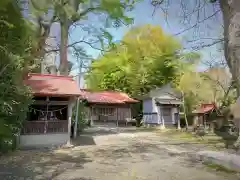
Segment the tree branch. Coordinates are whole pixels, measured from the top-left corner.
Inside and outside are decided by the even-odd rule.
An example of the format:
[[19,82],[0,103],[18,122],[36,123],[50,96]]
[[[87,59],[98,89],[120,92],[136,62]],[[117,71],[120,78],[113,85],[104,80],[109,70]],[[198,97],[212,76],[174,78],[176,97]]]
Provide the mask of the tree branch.
[[200,38],[191,40],[187,40],[188,43],[190,43],[202,40],[214,40],[215,41],[220,40],[224,40],[224,38],[215,38],[207,37],[205,38]]
[[[87,44],[87,45],[96,50],[103,51],[108,51],[100,48],[98,48],[93,46],[92,43],[84,40],[79,40],[81,41],[77,41],[72,43],[67,46],[69,48],[73,47],[78,44],[83,43]],[[58,49],[53,49],[44,51],[47,53],[56,52],[58,52],[60,50],[59,47]]]
[[4,66],[0,72],[0,76],[2,76],[2,75],[7,68],[10,64],[8,64]]
[[189,27],[179,32],[174,34],[174,36],[177,36],[182,34],[185,33],[185,32],[190,30],[196,27],[197,27],[198,24],[202,23],[207,20],[213,17],[221,11],[219,10],[218,10],[211,15],[205,18],[200,21],[199,21],[192,26]]
[[224,42],[224,38],[220,39],[219,39],[211,43],[197,46],[197,45],[192,47],[192,49],[196,50],[203,49],[204,48],[213,46],[220,43]]

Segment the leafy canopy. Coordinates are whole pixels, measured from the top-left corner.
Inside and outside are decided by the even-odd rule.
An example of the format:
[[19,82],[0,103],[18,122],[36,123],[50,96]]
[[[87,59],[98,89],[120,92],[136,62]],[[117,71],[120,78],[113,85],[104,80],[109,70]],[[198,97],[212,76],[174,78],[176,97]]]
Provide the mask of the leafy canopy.
[[[86,45],[99,50],[104,50],[105,44],[112,45],[112,35],[105,29],[109,27],[118,27],[122,25],[130,25],[134,20],[125,14],[127,12],[132,10],[136,1],[136,0],[73,0],[44,0],[40,1],[36,0],[29,0],[29,11],[33,14],[33,18],[37,25],[38,33],[42,40],[39,41],[37,56],[43,57],[47,53],[52,52],[52,50],[49,46],[45,46],[45,42],[50,32],[51,25],[55,22],[60,26],[60,40],[61,38],[60,48],[55,46],[53,52],[60,51],[60,64],[59,69],[61,74],[68,74],[67,57],[67,49],[71,51],[73,55],[79,52],[83,55],[85,53],[84,58],[88,58],[88,56],[85,52]],[[69,32],[72,32],[76,27],[80,27],[78,29],[80,37],[75,39],[74,42],[69,43],[68,40]],[[97,22],[93,22],[97,20]]]
[[20,10],[18,6],[17,1],[3,1],[5,6],[1,6],[2,2],[0,4],[1,9],[0,10],[1,19],[0,24],[0,54],[1,58],[0,65],[0,108],[0,151],[5,151],[9,148],[13,148],[16,137],[19,134],[22,123],[26,116],[28,110],[28,106],[31,102],[31,98],[26,87],[23,86],[22,81],[22,75],[23,66],[29,62],[24,58],[28,57],[28,51],[30,42],[29,37],[31,30],[22,17]]
[[181,70],[182,57],[187,56],[181,52],[181,46],[178,41],[171,36],[163,32],[162,28],[159,26],[145,24],[141,26],[134,27],[128,31],[120,42],[115,44],[115,48],[110,48],[110,50],[102,56],[94,60],[86,77],[86,81],[89,87],[95,89],[99,89],[118,90],[126,92],[134,96],[142,95],[147,92],[152,88],[161,86],[174,80]]

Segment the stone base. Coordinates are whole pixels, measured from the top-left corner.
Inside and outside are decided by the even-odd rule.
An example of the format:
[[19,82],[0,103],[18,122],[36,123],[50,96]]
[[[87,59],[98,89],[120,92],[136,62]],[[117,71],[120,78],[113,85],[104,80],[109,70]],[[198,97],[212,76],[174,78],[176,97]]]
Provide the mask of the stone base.
[[240,156],[235,154],[231,154],[224,152],[206,151],[201,151],[196,154],[196,156],[197,160],[201,160],[201,161],[218,165],[222,166],[230,170],[237,171],[235,172],[240,172]]
[[55,134],[48,134],[30,135],[21,135],[19,141],[19,147],[22,148],[45,148],[59,146],[67,144],[69,141],[70,143],[70,138],[68,133],[59,133]]

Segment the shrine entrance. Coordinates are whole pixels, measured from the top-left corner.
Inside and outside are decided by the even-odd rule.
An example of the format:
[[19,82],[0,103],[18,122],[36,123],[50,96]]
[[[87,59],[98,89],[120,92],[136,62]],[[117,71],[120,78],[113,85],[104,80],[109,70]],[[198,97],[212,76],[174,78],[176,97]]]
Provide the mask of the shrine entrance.
[[68,104],[68,98],[53,97],[35,97],[34,99],[34,103],[31,107],[30,105],[27,121],[24,122],[24,125],[22,130],[22,134],[38,134],[57,133],[67,133],[68,131],[68,122],[67,118]]

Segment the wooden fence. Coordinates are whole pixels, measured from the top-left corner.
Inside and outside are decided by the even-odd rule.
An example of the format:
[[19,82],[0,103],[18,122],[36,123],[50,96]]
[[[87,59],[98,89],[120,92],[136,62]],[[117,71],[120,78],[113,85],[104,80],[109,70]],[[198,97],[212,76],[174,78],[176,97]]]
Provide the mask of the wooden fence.
[[64,133],[68,132],[68,121],[66,120],[56,120],[58,121],[52,120],[54,121],[28,121],[24,122],[21,134],[39,134],[56,133]]

